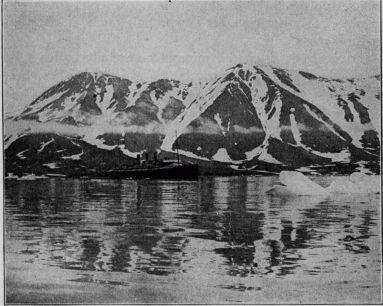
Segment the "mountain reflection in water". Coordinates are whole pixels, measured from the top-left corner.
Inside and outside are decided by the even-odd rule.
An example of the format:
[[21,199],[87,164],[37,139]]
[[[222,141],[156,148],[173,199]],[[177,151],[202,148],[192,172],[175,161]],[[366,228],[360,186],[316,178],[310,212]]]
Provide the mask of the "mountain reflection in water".
[[[38,263],[52,267],[84,271],[89,276],[94,271],[156,274],[163,276],[182,273],[202,275],[208,280],[207,285],[229,289],[241,290],[242,286],[232,287],[226,283],[225,276],[240,277],[244,283],[253,277],[267,278],[272,277],[311,276],[322,274],[358,273],[361,269],[367,269],[371,275],[380,275],[379,219],[379,195],[339,196],[328,198],[307,196],[285,197],[266,195],[267,191],[277,179],[276,177],[203,177],[198,182],[93,180],[54,179],[31,181],[7,181],[5,185],[5,196],[6,262],[15,254],[28,255],[28,264]],[[329,184],[331,177],[322,177],[320,183]],[[250,284],[243,288],[257,289]],[[76,281],[88,281],[86,277]]]

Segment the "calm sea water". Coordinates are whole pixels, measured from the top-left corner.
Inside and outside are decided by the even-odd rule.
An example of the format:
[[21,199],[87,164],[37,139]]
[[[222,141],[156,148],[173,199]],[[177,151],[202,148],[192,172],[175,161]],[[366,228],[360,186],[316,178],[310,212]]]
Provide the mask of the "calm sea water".
[[[286,197],[267,195],[266,191],[277,181],[277,177],[205,177],[196,182],[159,181],[50,179],[31,181],[5,181],[5,216],[6,296],[8,302],[127,302],[208,302],[225,303],[248,302],[252,303],[283,302],[380,302],[381,279],[380,196],[376,194],[352,196],[343,195],[329,198],[308,196]],[[333,179],[329,176],[315,179],[323,185],[328,185]]]

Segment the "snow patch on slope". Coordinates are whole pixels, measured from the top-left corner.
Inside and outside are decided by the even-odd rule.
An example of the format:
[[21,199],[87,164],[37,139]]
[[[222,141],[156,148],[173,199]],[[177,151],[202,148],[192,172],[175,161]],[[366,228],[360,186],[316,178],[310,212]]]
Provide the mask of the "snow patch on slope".
[[291,129],[293,136],[294,139],[297,144],[296,146],[301,147],[307,151],[308,151],[318,156],[331,159],[334,162],[349,162],[350,160],[350,153],[348,149],[345,149],[340,152],[335,153],[327,152],[325,153],[313,150],[313,149],[303,144],[301,140],[301,134],[299,130],[298,125],[295,119],[295,116],[293,112],[295,110],[291,109],[290,117]]
[[217,123],[221,130],[224,136],[225,134],[226,136],[226,130],[222,123],[223,123],[221,118],[220,117],[219,113],[217,113],[214,115],[214,119]]
[[122,152],[123,154],[133,158],[136,158],[138,154],[142,154],[144,151],[145,150],[138,152],[132,152],[125,148],[125,145],[118,145],[118,147]]
[[40,153],[44,150],[46,146],[53,142],[54,140],[52,137],[50,141],[49,139],[49,141],[44,143],[44,142],[41,143],[41,147],[39,148],[37,152]]
[[370,175],[373,174],[369,168],[368,170],[367,166],[366,168],[367,162],[363,161],[359,161],[355,163],[359,166],[355,169],[355,170],[361,173]]
[[83,150],[81,153],[72,155],[70,156],[66,156],[60,157],[63,159],[79,160],[82,158],[80,157],[84,154]]
[[61,168],[55,163],[44,163],[46,164],[42,164],[42,165],[47,167],[51,169],[56,169]]
[[269,153],[268,152],[268,144],[267,142],[259,146],[248,152],[245,152],[245,153],[247,160],[251,160],[255,158],[256,158],[261,161],[274,164],[281,164],[283,165],[284,164],[275,158]]
[[58,99],[64,94],[69,91],[69,89],[63,92],[59,92],[51,96],[50,97],[39,101],[33,105],[28,105],[27,108],[31,108],[26,114],[35,112],[36,111],[43,108],[44,107],[50,103]]
[[267,152],[267,149],[264,150],[263,149],[258,157],[258,160],[269,163],[276,164],[280,164],[282,165],[283,163],[274,158],[272,155]]
[[22,151],[15,155],[20,159],[26,159],[26,158],[23,154],[29,150],[27,149]]
[[[363,134],[366,129],[364,125],[360,123],[358,115],[352,103],[347,103],[354,116],[354,120],[353,122],[345,120],[344,110],[336,105],[337,102],[335,97],[331,93],[328,87],[332,85],[344,94],[349,92],[350,93],[355,91],[355,88],[352,88],[346,84],[339,85],[337,82],[333,81],[313,80],[309,80],[300,75],[297,71],[288,71],[289,75],[292,80],[294,85],[301,91],[299,92],[280,81],[278,77],[274,73],[272,68],[266,66],[262,68],[274,82],[284,89],[305,100],[313,104],[317,107],[333,122],[337,124],[353,138],[353,143],[356,147],[363,148],[363,147],[360,141]],[[374,124],[377,124],[379,120],[374,119]],[[366,100],[362,99],[361,103],[366,103]],[[379,108],[375,105],[375,109]],[[337,132],[336,135],[340,136]],[[372,106],[370,102],[369,106]]]
[[202,91],[198,97],[185,109],[185,111],[175,118],[171,124],[170,123],[166,130],[166,135],[164,139],[162,144],[161,149],[165,151],[172,151],[172,146],[176,140],[177,136],[187,132],[187,126],[209,107],[209,106],[213,104],[214,102],[223,91],[230,82],[218,82],[220,83],[213,84],[209,83]]
[[200,156],[188,151],[186,151],[179,149],[178,152],[180,155],[184,155],[184,156],[192,158],[206,161],[210,161],[210,159],[203,157]]
[[[282,106],[282,102],[280,97],[280,93],[276,88],[276,96],[272,103],[272,107],[266,112],[266,103],[269,102],[268,92],[269,88],[263,78],[260,74],[256,74],[254,79],[248,83],[248,86],[252,88],[251,94],[252,96],[252,101],[265,133],[265,138],[262,144],[250,151],[245,153],[248,160],[250,160],[256,157],[260,160],[265,162],[277,164],[283,164],[267,152],[268,144],[268,140],[272,137],[281,140],[280,115]],[[271,112],[275,112],[272,115]]]
[[112,150],[117,146],[109,146],[105,144],[103,140],[97,138],[98,135],[84,135],[83,140],[88,143],[96,146],[101,149]]
[[225,148],[221,148],[217,150],[216,154],[212,156],[212,160],[213,160],[226,163],[239,163],[241,162],[236,162],[232,160],[228,154],[226,149]]
[[3,138],[8,139],[4,141],[4,150],[8,149],[9,146],[15,141],[19,138],[25,134],[14,134],[10,136],[3,135],[6,136]]

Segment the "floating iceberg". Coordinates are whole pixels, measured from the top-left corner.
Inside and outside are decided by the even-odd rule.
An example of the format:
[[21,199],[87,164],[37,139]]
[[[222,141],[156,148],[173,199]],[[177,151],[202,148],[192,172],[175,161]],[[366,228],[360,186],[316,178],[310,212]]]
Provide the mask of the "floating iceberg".
[[279,180],[281,184],[273,186],[274,187],[267,192],[274,194],[283,195],[320,195],[343,194],[379,193],[380,193],[380,176],[374,175],[367,175],[359,172],[351,174],[349,177],[341,177],[337,178],[326,188],[319,185],[301,173],[296,171],[282,171],[279,176]]
[[380,176],[374,175],[367,175],[361,172],[357,172],[351,174],[349,178],[338,178],[330,184],[330,185],[327,189],[331,193],[346,193],[350,194],[371,193],[380,193],[380,186],[381,188],[380,180]]
[[301,173],[296,171],[282,171],[279,176],[279,180],[284,185],[275,185],[269,192],[279,194],[286,195],[325,195],[329,192],[323,187],[314,182],[307,177]]

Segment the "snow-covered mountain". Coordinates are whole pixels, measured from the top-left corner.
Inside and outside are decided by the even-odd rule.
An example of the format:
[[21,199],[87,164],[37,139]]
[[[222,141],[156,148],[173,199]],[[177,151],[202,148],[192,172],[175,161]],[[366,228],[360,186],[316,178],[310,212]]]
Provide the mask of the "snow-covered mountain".
[[[92,150],[100,153],[98,165],[105,164],[105,168],[123,163],[132,163],[135,156],[140,152],[158,150],[164,156],[170,156],[175,153],[177,146],[183,159],[197,162],[209,172],[220,171],[224,173],[274,171],[282,169],[311,169],[326,168],[332,171],[352,171],[356,168],[379,171],[381,98],[380,93],[380,76],[343,80],[322,78],[306,72],[285,70],[269,66],[253,66],[240,64],[225,71],[220,75],[204,82],[185,84],[175,80],[162,79],[154,82],[142,83],[100,73],[81,73],[52,87],[31,103],[25,110],[6,121],[5,128],[6,168],[8,172],[25,170],[32,160],[40,172],[64,169],[81,169],[96,167],[89,162]],[[108,152],[115,152],[119,157],[119,161],[111,161]],[[64,155],[64,151],[71,151],[72,155]],[[68,160],[76,164],[70,166]]]
[[154,121],[165,123],[169,120],[174,119],[182,109],[182,103],[188,94],[189,85],[183,84],[175,80],[160,80],[150,83],[141,83],[105,74],[84,72],[74,76],[69,79],[58,84],[45,92],[35,100],[16,118],[27,120],[35,120],[41,122],[53,121],[66,124],[79,125],[91,125],[97,122],[101,121],[125,125],[136,125],[143,126]]

